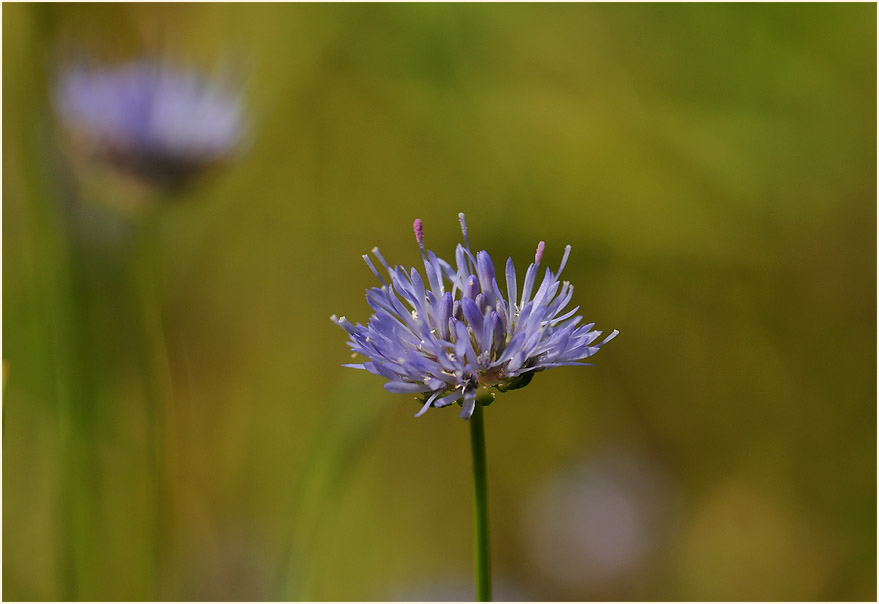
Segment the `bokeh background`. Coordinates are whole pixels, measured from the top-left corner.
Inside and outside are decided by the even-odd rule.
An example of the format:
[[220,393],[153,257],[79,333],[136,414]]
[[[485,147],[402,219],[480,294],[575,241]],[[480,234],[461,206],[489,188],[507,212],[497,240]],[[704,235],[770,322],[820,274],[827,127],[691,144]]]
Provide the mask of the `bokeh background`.
[[[596,367],[553,369],[486,411],[496,598],[511,600],[876,600],[876,5],[844,5],[49,5],[3,5],[3,357],[7,369],[3,411],[3,598],[17,600],[242,599],[407,600],[472,598],[472,498],[467,425],[448,409],[412,419],[418,404],[383,390],[381,378],[340,367],[350,358],[343,331],[328,321],[333,312],[364,323],[370,314],[363,293],[375,280],[359,256],[378,244],[391,263],[418,264],[411,220],[423,218],[428,247],[449,258],[460,236],[455,214],[466,212],[473,246],[525,266],[542,238],[553,266],[568,242],[574,250],[566,272],[586,320],[622,333],[594,358]],[[149,55],[233,77],[245,93],[249,134],[235,155],[179,192],[147,198],[136,216],[105,203],[136,195],[129,186],[85,175],[52,110],[52,79],[65,62],[84,55],[108,65]]]

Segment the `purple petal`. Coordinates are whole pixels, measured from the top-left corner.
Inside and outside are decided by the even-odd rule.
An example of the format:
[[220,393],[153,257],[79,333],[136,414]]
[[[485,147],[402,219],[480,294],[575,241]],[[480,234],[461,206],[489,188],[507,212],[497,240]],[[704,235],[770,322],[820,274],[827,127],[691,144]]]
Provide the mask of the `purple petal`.
[[422,383],[401,382],[389,382],[384,384],[385,389],[393,393],[399,393],[403,394],[408,393],[416,393],[427,392],[431,390],[428,386]]

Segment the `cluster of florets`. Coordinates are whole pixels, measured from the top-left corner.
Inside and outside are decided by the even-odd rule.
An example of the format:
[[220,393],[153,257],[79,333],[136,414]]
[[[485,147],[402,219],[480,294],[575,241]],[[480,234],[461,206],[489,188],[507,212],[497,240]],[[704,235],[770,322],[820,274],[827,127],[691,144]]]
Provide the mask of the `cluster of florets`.
[[382,285],[367,289],[366,299],[374,312],[366,326],[333,316],[332,320],[348,331],[350,350],[367,358],[364,363],[344,365],[385,377],[387,391],[420,395],[423,406],[416,416],[423,414],[430,407],[443,407],[459,401],[462,418],[470,418],[477,403],[488,404],[493,398],[492,388],[503,391],[527,386],[535,372],[566,365],[579,365],[619,333],[615,330],[600,343],[595,343],[602,332],[593,330],[594,324],[580,325],[581,316],[574,316],[579,307],[565,311],[574,293],[571,283],[558,281],[572,248],[567,245],[558,271],[545,270],[541,284],[534,290],[544,251],[544,241],[539,242],[534,261],[527,269],[520,296],[513,260],[508,258],[505,270],[506,296],[501,292],[490,255],[485,251],[471,253],[464,215],[459,214],[465,244],[456,246],[456,268],[424,248],[422,222],[416,219],[413,229],[422,254],[427,283],[415,268],[390,267],[376,247],[371,251],[388,273],[388,282],[381,275],[368,255],[362,257]]
[[60,71],[55,86],[55,107],[67,131],[95,157],[149,180],[182,181],[203,167],[222,159],[234,150],[243,134],[243,105],[240,95],[212,82],[198,71],[178,69],[159,61],[143,60],[114,67],[93,67],[82,64],[71,65]]

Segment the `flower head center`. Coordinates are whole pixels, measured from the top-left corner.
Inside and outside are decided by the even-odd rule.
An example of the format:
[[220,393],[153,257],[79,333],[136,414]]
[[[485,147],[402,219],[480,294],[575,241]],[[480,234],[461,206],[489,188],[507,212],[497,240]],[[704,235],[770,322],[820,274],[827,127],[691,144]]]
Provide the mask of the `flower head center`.
[[495,367],[483,372],[478,372],[477,379],[479,385],[489,387],[494,386],[504,380],[504,374],[503,367]]

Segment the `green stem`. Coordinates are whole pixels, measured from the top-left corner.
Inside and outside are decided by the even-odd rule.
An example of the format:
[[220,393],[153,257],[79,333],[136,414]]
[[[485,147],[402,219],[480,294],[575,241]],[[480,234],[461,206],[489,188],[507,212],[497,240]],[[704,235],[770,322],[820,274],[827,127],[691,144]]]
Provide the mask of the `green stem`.
[[476,599],[482,602],[491,601],[491,585],[487,480],[484,428],[483,419],[483,405],[477,403],[473,414],[469,420],[473,461],[474,481],[475,553]]
[[167,574],[173,567],[170,558],[172,554],[172,519],[173,497],[169,464],[174,460],[171,449],[173,439],[167,432],[170,425],[168,417],[171,393],[170,376],[160,308],[159,284],[160,270],[158,258],[160,249],[160,225],[157,217],[147,216],[138,226],[137,240],[133,253],[133,276],[138,297],[137,313],[142,325],[141,356],[148,428],[148,469],[152,490],[150,538],[150,573],[148,581],[148,599],[161,600],[171,578]]

